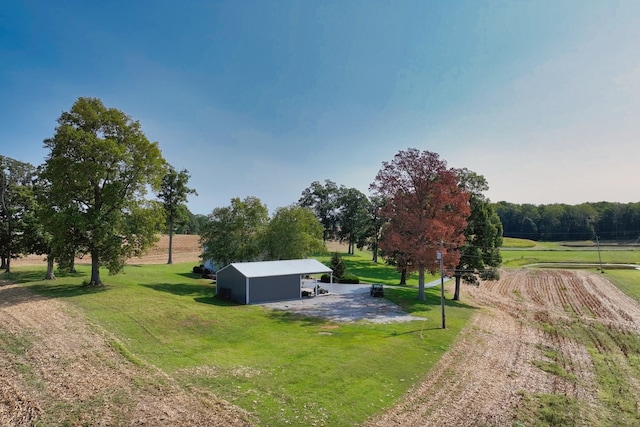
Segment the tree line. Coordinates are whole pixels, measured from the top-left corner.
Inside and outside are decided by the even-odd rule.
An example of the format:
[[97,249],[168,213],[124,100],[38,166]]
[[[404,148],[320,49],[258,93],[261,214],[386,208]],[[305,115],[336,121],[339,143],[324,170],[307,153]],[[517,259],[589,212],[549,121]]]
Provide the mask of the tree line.
[[278,209],[272,219],[268,218],[266,207],[256,198],[232,199],[230,206],[214,209],[203,228],[201,243],[205,249],[204,258],[213,260],[220,266],[233,262],[301,258],[326,250],[326,241],[336,240],[347,244],[349,254],[354,254],[355,248],[371,250],[373,263],[380,256],[400,272],[400,283],[404,285],[408,273],[416,271],[419,277],[419,298],[424,299],[425,272],[434,273],[440,269],[439,256],[443,257],[445,270],[457,278],[454,299],[458,299],[461,280],[475,281],[477,275],[487,279],[498,277],[496,268],[501,262],[499,248],[502,242],[502,227],[492,205],[482,193],[489,188],[484,177],[466,169],[449,168],[436,153],[409,149],[397,154],[391,162],[385,162],[370,187],[370,197],[355,188],[348,188],[328,179],[323,182],[315,181],[303,190],[297,203]]
[[[116,108],[106,108],[98,98],[79,98],[70,109],[59,116],[53,136],[43,142],[49,152],[43,164],[36,167],[0,155],[0,257],[5,270],[10,271],[11,259],[25,254],[42,254],[47,260],[47,278],[53,278],[54,262],[62,269],[73,270],[76,257],[88,254],[92,258],[90,285],[101,285],[100,268],[105,266],[111,275],[120,272],[128,258],[141,255],[156,241],[159,230],[168,232],[170,241],[177,230],[198,231],[206,258],[211,258],[220,265],[241,261],[302,258],[326,250],[326,241],[336,239],[347,244],[350,255],[357,248],[371,250],[374,263],[380,257],[397,268],[403,284],[408,273],[419,272],[419,298],[424,299],[424,272],[434,273],[440,269],[439,259],[443,259],[445,271],[456,276],[456,300],[461,280],[473,281],[477,275],[493,278],[501,261],[498,249],[502,241],[502,225],[494,207],[483,194],[489,188],[484,177],[466,169],[451,168],[435,153],[411,148],[397,153],[391,161],[385,162],[371,184],[369,196],[354,188],[347,188],[330,180],[312,182],[290,206],[278,208],[272,217],[258,198],[232,199],[230,206],[215,208],[209,216],[192,215],[185,206],[187,195],[196,193],[188,185],[189,171],[176,171],[163,157],[157,142],[148,141],[139,123]],[[168,262],[172,262],[170,242]]]
[[637,242],[640,237],[640,203],[618,203],[608,202],[586,203],[577,205],[557,204],[540,205],[526,204],[515,204],[502,201],[494,205],[502,223],[505,237],[524,238],[539,241],[564,241],[593,240],[597,235],[600,240],[631,241]]

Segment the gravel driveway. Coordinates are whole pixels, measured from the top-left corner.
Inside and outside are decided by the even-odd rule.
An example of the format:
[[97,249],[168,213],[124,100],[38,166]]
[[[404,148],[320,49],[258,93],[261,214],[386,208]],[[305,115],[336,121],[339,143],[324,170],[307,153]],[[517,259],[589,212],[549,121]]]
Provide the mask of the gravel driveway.
[[405,312],[397,305],[383,298],[372,298],[369,293],[370,285],[321,284],[331,293],[308,298],[260,304],[265,307],[276,310],[286,310],[310,317],[319,317],[338,322],[351,322],[361,320],[377,323],[405,322],[417,320],[424,320],[424,318],[410,315]]

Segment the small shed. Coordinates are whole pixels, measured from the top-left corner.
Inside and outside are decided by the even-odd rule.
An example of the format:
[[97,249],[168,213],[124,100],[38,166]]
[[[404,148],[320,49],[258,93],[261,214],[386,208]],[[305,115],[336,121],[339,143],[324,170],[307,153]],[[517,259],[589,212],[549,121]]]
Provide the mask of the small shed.
[[217,271],[217,291],[219,295],[223,294],[230,299],[242,304],[254,304],[273,301],[297,299],[302,298],[302,281],[305,276],[326,273],[332,275],[332,270],[315,259],[299,259],[293,260],[232,263]]

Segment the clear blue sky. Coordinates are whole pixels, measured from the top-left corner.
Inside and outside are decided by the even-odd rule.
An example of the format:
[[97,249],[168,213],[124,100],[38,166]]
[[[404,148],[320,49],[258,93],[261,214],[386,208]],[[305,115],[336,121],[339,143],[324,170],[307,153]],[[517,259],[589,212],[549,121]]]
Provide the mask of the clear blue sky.
[[257,196],[272,210],[295,202],[312,181],[328,179],[367,192],[382,162],[409,147],[437,152],[452,167],[466,167],[488,178],[490,200],[529,204],[640,201],[640,1],[562,0],[542,1],[299,1],[24,1],[4,0],[0,6],[0,154],[40,165],[48,154],[41,141],[53,135],[57,118],[81,96],[97,97],[140,121],[149,140],[158,141],[166,159],[178,169],[187,168],[199,196],[188,199],[191,212],[209,214],[214,208],[228,205],[232,197]]

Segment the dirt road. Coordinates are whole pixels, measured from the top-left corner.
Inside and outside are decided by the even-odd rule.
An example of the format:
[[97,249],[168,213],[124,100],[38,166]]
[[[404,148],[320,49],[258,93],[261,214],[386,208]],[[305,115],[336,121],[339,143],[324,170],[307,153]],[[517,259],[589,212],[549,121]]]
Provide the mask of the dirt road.
[[[441,360],[423,383],[408,392],[401,402],[382,415],[370,421],[368,426],[513,426],[515,409],[522,403],[524,393],[558,394],[584,402],[579,417],[579,425],[591,425],[603,409],[597,398],[598,391],[594,382],[594,363],[587,349],[576,341],[545,329],[544,325],[568,324],[575,322],[587,325],[601,324],[608,330],[631,333],[640,331],[640,305],[623,294],[601,275],[582,271],[536,270],[511,270],[502,273],[501,281],[484,283],[478,288],[465,288],[468,302],[481,308],[471,325],[465,329],[454,346]],[[631,389],[630,401],[637,401],[640,396],[640,387],[637,383]],[[562,376],[542,368],[556,363],[562,368]],[[619,364],[633,363],[620,357]],[[620,368],[632,372],[628,365]]]

